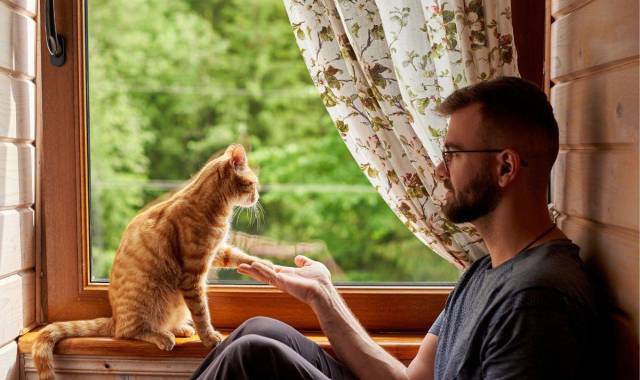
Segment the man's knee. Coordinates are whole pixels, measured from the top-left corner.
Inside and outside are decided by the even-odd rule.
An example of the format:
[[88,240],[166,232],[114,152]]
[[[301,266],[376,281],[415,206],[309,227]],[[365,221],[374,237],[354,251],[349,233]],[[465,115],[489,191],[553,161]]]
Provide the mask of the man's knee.
[[238,327],[241,336],[250,335],[256,335],[271,338],[280,341],[286,341],[288,336],[289,336],[297,331],[290,326],[278,320],[267,317],[257,316],[259,317],[254,317],[247,320]]
[[224,351],[224,355],[226,359],[232,359],[238,363],[244,362],[248,360],[253,361],[258,358],[265,358],[273,355],[277,356],[283,351],[280,343],[270,338],[258,335],[248,334],[239,338],[228,346]]
[[231,379],[276,378],[278,363],[283,362],[286,348],[280,343],[272,339],[252,334],[248,334],[235,340],[222,350],[218,356],[210,363],[207,366],[198,377],[198,379]]

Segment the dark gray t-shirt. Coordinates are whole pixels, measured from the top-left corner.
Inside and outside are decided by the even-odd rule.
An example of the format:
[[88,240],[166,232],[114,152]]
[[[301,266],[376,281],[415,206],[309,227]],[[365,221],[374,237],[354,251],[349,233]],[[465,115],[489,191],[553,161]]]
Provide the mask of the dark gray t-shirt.
[[429,331],[439,337],[435,362],[434,379],[562,379],[585,378],[590,364],[593,332],[597,329],[594,297],[578,254],[579,248],[566,239],[548,242],[520,253],[510,260],[493,269],[488,256],[478,260],[465,272],[448,298],[445,308]]

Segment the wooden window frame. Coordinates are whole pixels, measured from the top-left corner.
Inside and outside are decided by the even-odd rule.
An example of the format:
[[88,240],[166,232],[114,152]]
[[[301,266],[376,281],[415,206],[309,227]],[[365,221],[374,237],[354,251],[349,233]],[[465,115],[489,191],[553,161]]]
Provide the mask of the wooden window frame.
[[[43,124],[38,140],[41,225],[39,231],[41,290],[40,305],[42,322],[93,318],[111,315],[106,284],[97,284],[90,281],[89,264],[89,234],[87,138],[87,89],[85,81],[85,0],[59,0],[55,4],[57,30],[66,38],[67,59],[63,67],[55,67],[50,64],[44,37],[40,39],[42,88],[41,109]],[[423,331],[431,325],[441,310],[452,286],[340,286],[339,291],[364,326],[371,331]],[[210,285],[208,292],[209,303],[214,325],[218,328],[234,328],[248,318],[257,315],[271,316],[303,330],[318,330],[319,324],[309,307],[269,286],[253,285],[232,286],[228,285]],[[44,1],[40,1],[40,12],[44,15]],[[40,22],[40,33],[45,34],[44,23]],[[523,20],[528,19],[527,12],[520,12]]]

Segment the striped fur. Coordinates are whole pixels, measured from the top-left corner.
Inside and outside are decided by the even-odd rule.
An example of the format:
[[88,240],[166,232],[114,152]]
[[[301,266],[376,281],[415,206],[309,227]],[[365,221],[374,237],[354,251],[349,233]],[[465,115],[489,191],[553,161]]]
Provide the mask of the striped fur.
[[114,326],[112,318],[98,318],[98,319],[78,321],[62,322],[57,322],[49,325],[39,332],[38,337],[33,346],[32,351],[33,360],[38,372],[39,379],[55,379],[55,375],[52,363],[52,357],[53,349],[57,341],[66,337],[96,336],[101,337],[106,337],[113,336]]
[[165,200],[150,206],[137,215],[125,230],[113,263],[109,288],[112,317],[85,321],[57,322],[43,329],[36,340],[32,352],[40,379],[55,379],[52,361],[53,348],[59,339],[77,336],[110,336],[148,341],[163,350],[171,350],[175,343],[175,336],[190,336],[197,332],[203,343],[209,348],[218,344],[223,336],[212,327],[207,301],[206,276],[210,265],[234,269],[241,263],[268,262],[247,254],[225,243],[234,206],[250,207],[258,201],[258,180],[248,166],[244,149],[239,145],[231,145],[222,156],[207,163],[186,186]]

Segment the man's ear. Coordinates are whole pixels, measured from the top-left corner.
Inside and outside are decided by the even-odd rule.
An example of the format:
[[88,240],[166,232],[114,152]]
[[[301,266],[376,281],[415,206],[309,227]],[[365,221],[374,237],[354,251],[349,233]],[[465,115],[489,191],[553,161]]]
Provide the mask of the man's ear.
[[245,166],[247,162],[246,153],[244,148],[241,144],[237,144],[230,147],[230,161],[235,168],[241,168]]
[[501,187],[507,187],[510,183],[514,181],[518,174],[520,169],[520,161],[519,154],[515,151],[511,149],[506,149],[500,153],[498,157],[500,166],[499,168],[498,185]]

